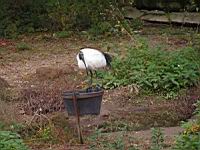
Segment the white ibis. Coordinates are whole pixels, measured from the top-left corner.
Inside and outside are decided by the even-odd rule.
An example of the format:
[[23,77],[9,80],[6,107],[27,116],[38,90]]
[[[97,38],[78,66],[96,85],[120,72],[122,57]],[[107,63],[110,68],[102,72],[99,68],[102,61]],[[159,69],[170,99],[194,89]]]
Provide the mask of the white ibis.
[[77,57],[78,67],[81,69],[85,69],[88,76],[90,71],[91,80],[90,81],[90,87],[92,84],[93,72],[91,71],[95,71],[96,74],[96,70],[108,66],[109,66],[110,68],[112,59],[111,57],[108,53],[102,52],[96,49],[88,48],[82,48],[79,53],[78,52],[76,59]]

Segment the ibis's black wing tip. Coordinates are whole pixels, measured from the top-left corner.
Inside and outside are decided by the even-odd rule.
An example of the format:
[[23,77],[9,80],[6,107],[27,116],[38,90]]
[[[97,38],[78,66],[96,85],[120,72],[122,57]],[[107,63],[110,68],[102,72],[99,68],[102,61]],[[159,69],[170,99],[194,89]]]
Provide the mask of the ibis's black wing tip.
[[104,57],[105,55],[106,62],[108,66],[111,66],[112,59],[111,55],[107,54],[109,53],[103,52]]

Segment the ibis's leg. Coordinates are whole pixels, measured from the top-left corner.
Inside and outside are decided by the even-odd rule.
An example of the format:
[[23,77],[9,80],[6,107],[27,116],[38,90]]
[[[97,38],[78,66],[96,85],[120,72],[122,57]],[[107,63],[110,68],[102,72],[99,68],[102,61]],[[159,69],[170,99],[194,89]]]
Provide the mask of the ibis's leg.
[[[97,71],[95,69],[95,74],[97,80],[98,76]],[[100,85],[98,84],[97,83],[96,88],[100,88]]]
[[83,63],[84,63],[87,75],[88,77],[88,69],[86,65],[85,60],[83,58]]
[[95,70],[96,79],[98,76],[97,71]]
[[89,75],[87,67],[86,69],[87,77]]
[[93,75],[92,70],[89,70],[90,72],[91,77],[90,82],[90,87],[92,87],[92,81]]
[[86,72],[88,77],[88,75],[89,75],[87,66],[86,65],[85,61],[86,60],[82,59],[85,66]]

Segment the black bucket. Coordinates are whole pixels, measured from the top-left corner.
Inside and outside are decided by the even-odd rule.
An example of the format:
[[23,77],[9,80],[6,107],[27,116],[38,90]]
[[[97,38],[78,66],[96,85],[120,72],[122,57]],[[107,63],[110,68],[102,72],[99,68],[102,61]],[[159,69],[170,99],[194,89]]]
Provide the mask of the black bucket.
[[[77,98],[77,104],[79,112],[79,115],[96,115],[100,114],[100,111],[102,99],[104,91],[101,89],[97,89],[99,90],[93,90],[89,92],[85,90],[81,90],[75,91],[75,94]],[[68,113],[68,115],[75,115],[73,100],[74,91],[67,91],[63,93],[64,104],[66,109]]]

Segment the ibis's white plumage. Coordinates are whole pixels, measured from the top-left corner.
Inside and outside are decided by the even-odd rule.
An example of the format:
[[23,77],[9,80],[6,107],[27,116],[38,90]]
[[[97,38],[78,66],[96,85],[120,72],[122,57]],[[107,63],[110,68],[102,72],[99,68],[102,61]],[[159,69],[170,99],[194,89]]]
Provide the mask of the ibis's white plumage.
[[93,71],[92,73],[93,69],[94,70],[97,77],[97,73],[96,70],[100,68],[107,67],[105,66],[110,66],[112,59],[110,55],[106,53],[104,53],[98,50],[90,48],[82,48],[78,54],[77,53],[76,59],[77,57],[78,67],[81,69],[85,69],[88,76],[90,72],[90,77],[91,75],[90,84],[90,88],[92,84]]
[[84,59],[85,63],[84,65],[83,59],[82,61],[79,57],[79,53],[76,58],[77,58],[78,66],[81,69],[86,69],[85,66],[90,70],[96,70],[96,69],[105,67],[107,64],[106,59],[103,53],[95,49],[89,48],[83,48],[85,49],[81,49],[80,52],[82,52]]

